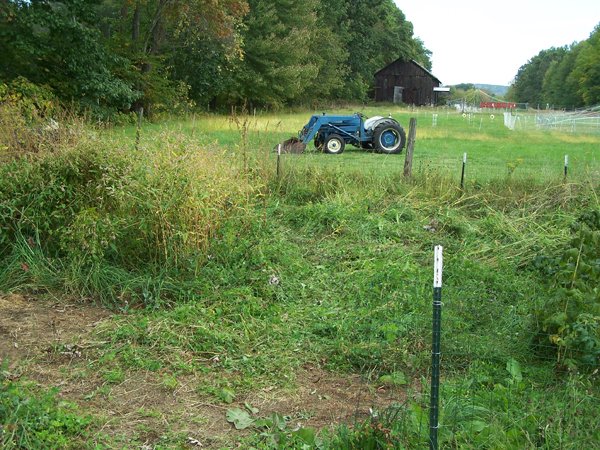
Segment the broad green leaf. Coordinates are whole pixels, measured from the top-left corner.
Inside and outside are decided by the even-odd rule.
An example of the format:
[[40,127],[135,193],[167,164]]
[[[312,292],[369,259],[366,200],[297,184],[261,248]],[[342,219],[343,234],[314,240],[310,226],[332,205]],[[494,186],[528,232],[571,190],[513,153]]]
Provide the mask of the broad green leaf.
[[515,359],[512,358],[507,362],[506,369],[514,380],[517,382],[521,382],[523,378],[521,370],[520,365]]
[[273,421],[269,418],[260,418],[256,420],[255,419],[254,426],[257,428],[272,428],[273,426]]
[[281,431],[284,431],[287,425],[285,417],[278,413],[273,413],[272,418],[274,426]]
[[394,372],[390,374],[384,375],[379,378],[379,382],[385,385],[390,386],[394,386],[403,385],[407,384],[407,380],[405,374],[401,372]]
[[234,408],[228,410],[226,414],[226,418],[228,422],[233,423],[236,429],[241,430],[245,429],[253,425],[254,421],[251,417],[248,412],[243,410],[239,408]]
[[488,425],[484,421],[475,420],[468,422],[466,425],[466,430],[471,431],[479,432],[483,431]]
[[294,432],[293,434],[297,436],[305,443],[309,445],[313,445],[314,447],[316,440],[316,432],[314,428],[301,428]]

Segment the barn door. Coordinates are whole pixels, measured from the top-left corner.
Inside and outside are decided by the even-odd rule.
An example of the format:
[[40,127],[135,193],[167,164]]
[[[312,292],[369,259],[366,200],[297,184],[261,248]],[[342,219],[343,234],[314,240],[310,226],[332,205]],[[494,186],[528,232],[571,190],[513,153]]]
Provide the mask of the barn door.
[[396,103],[402,103],[403,101],[403,91],[404,87],[398,86],[394,86],[394,91],[393,102]]

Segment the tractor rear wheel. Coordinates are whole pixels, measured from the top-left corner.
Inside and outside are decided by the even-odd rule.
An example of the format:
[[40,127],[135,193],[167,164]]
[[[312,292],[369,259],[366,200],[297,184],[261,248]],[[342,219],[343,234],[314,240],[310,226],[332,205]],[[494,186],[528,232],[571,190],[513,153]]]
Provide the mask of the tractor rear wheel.
[[344,151],[345,143],[344,139],[340,136],[335,134],[331,134],[325,139],[323,148],[325,153],[332,154],[340,154]]
[[396,122],[392,120],[386,120],[382,122],[375,128],[373,136],[373,144],[376,151],[385,154],[396,154],[401,152],[405,144],[406,136],[404,129]]

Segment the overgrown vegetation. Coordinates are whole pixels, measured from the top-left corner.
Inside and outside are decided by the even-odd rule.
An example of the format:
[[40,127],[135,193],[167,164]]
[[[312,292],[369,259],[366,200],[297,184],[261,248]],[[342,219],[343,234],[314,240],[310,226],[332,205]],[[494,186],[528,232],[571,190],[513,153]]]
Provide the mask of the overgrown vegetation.
[[542,271],[550,280],[551,298],[538,313],[542,336],[549,335],[549,341],[557,347],[557,363],[571,367],[596,368],[600,362],[600,292],[597,288],[600,284],[600,209],[592,209],[581,214],[571,226],[571,239],[556,256],[538,258],[536,262]]
[[182,281],[195,279],[206,259],[209,242],[217,236],[225,223],[232,218],[243,224],[244,211],[258,188],[239,176],[239,172],[219,149],[199,149],[197,144],[172,139],[165,134],[163,153],[143,152],[135,154],[126,149],[88,137],[73,147],[42,154],[34,158],[17,158],[2,164],[0,188],[2,224],[0,242],[4,264],[0,276],[6,289],[21,286],[44,290],[47,286],[60,287],[73,294],[102,298],[105,302],[119,305],[142,302],[147,305],[161,298],[167,302],[169,289],[186,290],[175,285]]
[[[186,134],[165,128],[144,135],[138,152],[123,135],[80,130],[75,140],[48,148],[10,153],[0,167],[0,291],[82,298],[104,304],[116,313],[96,330],[94,353],[84,369],[95,373],[104,384],[88,396],[106,396],[132,373],[154,373],[164,390],[175,391],[183,379],[194,384],[195,396],[223,407],[223,418],[250,434],[219,442],[228,446],[235,439],[258,448],[382,448],[421,446],[426,440],[431,298],[431,249],[435,243],[445,247],[442,417],[440,437],[444,446],[467,448],[590,448],[598,438],[594,428],[598,395],[597,323],[598,185],[594,158],[569,182],[558,169],[555,177],[519,177],[520,167],[509,173],[496,154],[488,155],[492,169],[480,178],[473,168],[464,192],[454,176],[425,163],[448,144],[448,133],[460,135],[481,160],[494,145],[510,139],[501,128],[477,129],[462,121],[440,121],[439,128],[424,128],[419,148],[426,156],[410,181],[400,177],[401,161],[379,155],[349,151],[341,162],[315,155],[287,156],[278,179],[272,155],[257,147],[266,134],[247,118],[220,122],[221,132],[233,145],[219,145],[205,128]],[[406,398],[402,406],[374,409],[367,421],[322,432],[293,423],[305,419],[256,411],[247,399],[256,389],[292,389],[302,368],[308,364],[336,373],[360,373],[374,388],[397,389]],[[187,436],[167,432],[155,441],[174,447],[185,444]],[[24,418],[15,419],[25,434],[34,435],[36,428]],[[81,438],[67,429],[59,437],[75,447]],[[539,144],[547,154],[547,137],[519,135]],[[146,442],[134,433],[128,438],[132,445]],[[563,147],[552,148],[560,161]],[[10,398],[22,398],[14,386]]]

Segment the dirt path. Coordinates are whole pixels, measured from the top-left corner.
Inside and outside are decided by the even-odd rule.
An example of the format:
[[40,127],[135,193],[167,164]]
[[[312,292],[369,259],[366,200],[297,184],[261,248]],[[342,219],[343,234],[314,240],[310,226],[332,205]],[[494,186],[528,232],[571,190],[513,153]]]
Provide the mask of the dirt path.
[[65,356],[77,356],[82,350],[76,345],[81,345],[90,335],[96,325],[102,321],[110,317],[110,312],[105,309],[82,304],[73,303],[40,301],[19,295],[0,296],[0,359],[8,358],[11,367],[36,361],[45,353],[56,353]]
[[366,418],[370,407],[375,406],[381,407],[404,399],[405,392],[374,387],[363,382],[359,377],[333,374],[314,366],[306,366],[296,374],[296,381],[294,390],[269,387],[258,389],[229,405],[218,403],[198,392],[198,385],[206,380],[201,373],[178,377],[175,386],[166,386],[162,372],[132,371],[125,372],[121,379],[110,381],[98,373],[97,363],[99,342],[95,330],[101,323],[111,320],[111,311],[88,304],[44,301],[19,295],[0,296],[0,359],[9,361],[8,370],[12,377],[35,381],[44,387],[58,387],[60,396],[79,405],[83,411],[95,415],[101,424],[99,432],[110,436],[123,445],[149,449],[159,443],[164,445],[187,442],[192,446],[199,442],[203,448],[219,448],[232,445],[246,433],[235,430],[225,419],[226,410],[233,407],[243,407],[246,402],[259,409],[261,417],[277,412],[288,417],[290,426],[307,426],[319,428]]

